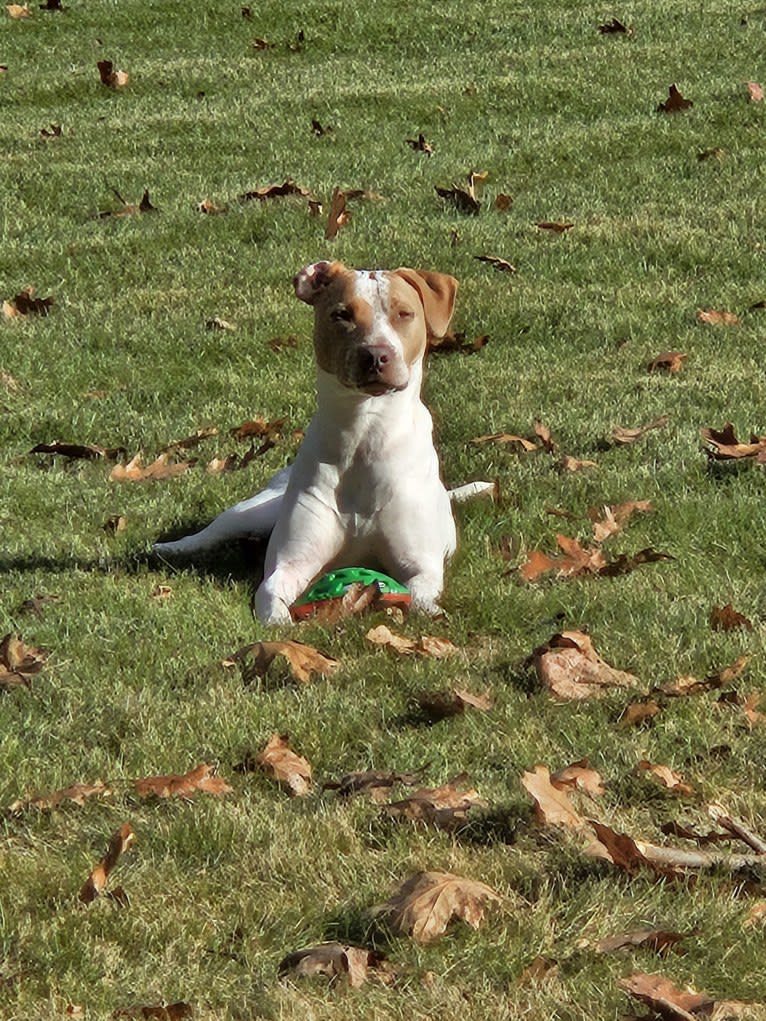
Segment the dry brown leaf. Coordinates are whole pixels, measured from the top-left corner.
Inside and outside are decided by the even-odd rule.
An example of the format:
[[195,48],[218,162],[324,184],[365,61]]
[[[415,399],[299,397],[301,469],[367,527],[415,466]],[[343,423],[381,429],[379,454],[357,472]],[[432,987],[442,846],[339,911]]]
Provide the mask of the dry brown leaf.
[[556,234],[560,234],[566,232],[574,227],[574,223],[567,223],[557,222],[544,221],[535,223],[535,226],[539,229]]
[[715,1005],[715,1001],[706,994],[702,994],[689,990],[681,990],[668,979],[661,975],[638,972],[618,981],[619,986],[631,996],[660,1015],[667,1021],[699,1021],[699,1015],[709,1015]]
[[481,204],[469,190],[457,186],[450,188],[442,188],[435,185],[435,190],[438,196],[453,204],[459,212],[465,213],[471,215],[477,215],[481,209]]
[[659,875],[671,876],[677,874],[677,868],[666,865],[661,865],[647,857],[643,852],[641,843],[628,836],[590,818],[587,822],[596,834],[597,840],[587,848],[585,853],[591,856],[605,859],[632,874],[643,868],[648,868]]
[[742,928],[748,928],[763,924],[766,920],[766,900],[761,900],[753,904],[748,913],[742,922]]
[[553,635],[548,642],[532,651],[532,662],[541,685],[558,698],[573,700],[601,696],[612,688],[635,685],[638,681],[635,676],[609,666],[597,653],[589,636],[581,631],[568,631]]
[[466,334],[458,331],[449,333],[442,338],[429,337],[427,349],[428,354],[451,354],[455,353],[468,354],[473,354],[483,349],[489,341],[490,337],[485,334],[479,335],[470,340]]
[[434,151],[432,145],[428,143],[423,133],[419,133],[417,139],[406,139],[405,142],[415,151],[423,153],[427,155],[432,155]]
[[718,699],[718,703],[735,706],[741,708],[751,730],[756,725],[766,722],[766,715],[758,709],[764,695],[759,692],[754,692],[744,695],[733,691],[722,694]]
[[263,751],[256,756],[256,762],[268,775],[295,796],[305,796],[312,786],[312,770],[308,761],[291,750],[288,743],[288,735],[275,733],[270,739]]
[[0,643],[0,692],[20,686],[30,687],[31,678],[41,671],[48,655],[46,650],[26,645],[23,641],[12,634],[8,632]]
[[681,941],[693,935],[693,933],[680,933],[668,930],[658,929],[642,929],[628,932],[608,937],[598,941],[595,946],[596,951],[600,953],[611,953],[619,950],[637,947],[650,949],[662,957],[671,952],[678,953],[685,952],[679,945]]
[[614,17],[609,22],[599,25],[599,32],[602,34],[620,34],[631,35],[633,30]]
[[274,352],[277,353],[286,349],[293,349],[297,348],[299,343],[298,338],[294,335],[289,335],[285,337],[273,337],[267,342],[267,346]]
[[266,185],[247,192],[239,196],[241,201],[264,201],[277,198],[292,196],[308,197],[310,193],[308,190],[296,184],[293,180],[288,178],[280,185]]
[[93,784],[78,784],[46,794],[26,799],[20,799],[12,803],[8,810],[15,815],[30,809],[36,809],[42,811],[48,811],[59,807],[65,802],[71,802],[82,807],[87,799],[93,797],[108,797],[113,793],[112,789],[100,780],[96,780]]
[[121,855],[128,850],[134,840],[135,835],[132,827],[129,823],[125,823],[111,835],[106,854],[94,868],[79,892],[79,899],[85,903],[91,903],[102,893],[106,886],[111,872]]
[[196,459],[175,462],[170,461],[167,453],[161,454],[149,465],[143,466],[143,456],[139,453],[125,465],[116,465],[112,470],[109,477],[112,482],[139,482],[164,480],[177,477],[186,473],[196,464]]
[[584,548],[577,540],[557,533],[556,541],[564,555],[560,557],[552,557],[539,550],[530,551],[526,561],[519,568],[522,579],[529,582],[536,581],[541,575],[556,570],[558,577],[571,577],[587,574],[599,574],[608,565],[600,548]]
[[378,584],[374,581],[366,585],[361,582],[355,582],[348,586],[342,596],[291,607],[292,618],[296,621],[309,619],[328,625],[333,625],[350,617],[395,606],[402,612],[410,606],[410,599],[408,595],[402,595],[400,600],[391,594],[383,598]]
[[205,328],[210,331],[231,332],[236,330],[236,326],[232,323],[226,320],[216,316],[205,321]]
[[173,597],[173,590],[171,586],[163,584],[157,584],[150,594],[150,597],[156,601],[165,601]]
[[471,808],[487,806],[485,802],[474,788],[467,785],[467,778],[465,774],[461,774],[437,788],[421,788],[402,800],[386,805],[383,810],[386,815],[393,818],[425,823],[440,829],[453,830],[464,823]]
[[712,446],[707,451],[710,458],[716,460],[728,460],[752,457],[757,457],[766,451],[766,436],[751,435],[750,443],[742,443],[737,440],[733,425],[729,421],[720,431],[712,428],[704,428],[700,430],[701,437]]
[[32,613],[39,616],[46,606],[59,602],[61,597],[55,594],[36,594],[36,595],[22,601],[18,608],[18,613]]
[[510,274],[516,273],[516,268],[509,262],[505,259],[497,256],[482,255],[474,257],[476,260],[490,265],[496,270]]
[[683,780],[681,776],[668,766],[663,764],[656,764],[644,759],[639,762],[637,768],[640,771],[647,772],[654,776],[668,789],[680,795],[692,795],[695,789],[689,784]]
[[669,86],[668,99],[660,103],[657,108],[657,112],[662,112],[668,114],[677,113],[689,109],[693,106],[693,101],[685,99],[674,83]]
[[577,459],[568,455],[563,455],[560,464],[560,468],[564,471],[572,473],[589,468],[594,468],[598,467],[596,462],[589,460],[583,460]]
[[674,681],[658,686],[654,690],[667,697],[682,697],[719,689],[725,685],[731,683],[743,672],[749,661],[749,655],[742,655],[731,664],[708,675],[704,680],[700,681],[692,676],[679,677]]
[[50,310],[55,301],[53,297],[43,299],[35,297],[35,287],[28,286],[12,298],[3,302],[3,313],[7,319],[32,315],[39,315],[44,317],[50,314]]
[[723,325],[730,326],[739,324],[739,319],[735,314],[725,310],[718,309],[697,310],[697,318],[700,322],[712,325]]
[[729,631],[742,628],[751,631],[753,630],[753,624],[748,618],[734,609],[731,603],[721,607],[713,606],[710,616],[710,626],[713,631]]
[[197,211],[203,214],[210,215],[216,215],[225,213],[228,211],[226,207],[219,206],[214,202],[208,198],[204,198],[196,207]]
[[21,388],[21,384],[11,373],[4,369],[0,369],[0,386],[1,386],[10,393],[17,393]]
[[126,453],[125,448],[105,448],[97,445],[72,443],[59,441],[54,441],[50,443],[40,443],[34,446],[28,453],[33,454],[45,454],[62,456],[72,460],[82,459],[87,460],[102,459],[108,461],[113,461]]
[[364,948],[333,942],[302,949],[287,955],[278,965],[278,974],[281,979],[287,976],[298,978],[325,976],[332,981],[341,977],[347,978],[351,987],[360,988],[367,979],[368,969],[375,970],[385,966],[385,955],[381,953]]
[[193,1010],[190,1004],[181,1001],[163,1005],[151,1005],[119,1009],[113,1012],[112,1019],[152,1019],[152,1021],[184,1021],[193,1017]]
[[593,523],[594,541],[601,543],[613,535],[623,527],[635,513],[645,513],[653,511],[653,507],[650,501],[641,500],[639,501],[628,501],[615,505],[603,507],[603,518],[599,519],[599,510],[594,508],[589,511],[588,515]]
[[533,772],[526,772],[522,775],[521,784],[533,799],[535,816],[540,825],[549,825],[578,830],[584,828],[585,822],[572,806],[567,795],[563,789],[553,785],[549,771],[545,765],[537,765]]
[[245,441],[254,438],[273,439],[280,435],[286,422],[284,418],[269,421],[259,416],[254,419],[245,421],[240,425],[229,430],[229,435],[239,441]]
[[589,761],[587,757],[573,763],[551,775],[550,780],[552,785],[559,790],[574,789],[595,797],[605,795],[603,780],[599,772],[589,767]]
[[688,356],[682,352],[674,351],[669,351],[661,353],[648,363],[647,371],[652,372],[664,370],[671,374],[675,374],[681,371]]
[[422,769],[416,772],[406,773],[375,771],[362,771],[345,774],[337,781],[327,781],[322,785],[322,789],[337,790],[339,796],[345,798],[349,797],[358,793],[369,793],[375,800],[379,800],[386,795],[395,784],[401,784],[405,786],[416,786],[421,780]]
[[610,435],[613,441],[619,444],[630,444],[635,442],[650,431],[664,427],[669,420],[670,415],[663,415],[643,426],[633,428],[615,427]]
[[367,632],[365,638],[373,644],[389,648],[403,655],[412,655],[417,654],[429,656],[436,658],[444,658],[457,652],[457,647],[447,639],[424,636],[416,640],[392,632],[388,626],[381,624]]
[[200,793],[204,793],[219,796],[232,792],[232,788],[221,778],[214,775],[216,766],[210,764],[202,763],[184,775],[172,774],[146,777],[133,782],[138,797],[149,797],[166,798],[177,797],[189,799]]
[[504,212],[511,208],[513,204],[513,197],[504,193],[500,193],[496,195],[494,202],[495,208],[502,212]]
[[217,427],[213,426],[199,428],[192,434],[180,440],[172,442],[161,448],[160,454],[168,454],[183,450],[187,450],[195,448],[206,439],[217,436],[219,431]]
[[483,883],[448,873],[424,871],[415,874],[400,887],[387,902],[373,909],[374,915],[383,917],[394,932],[410,936],[416,941],[422,943],[431,942],[442,935],[453,918],[461,919],[476,929],[482,922],[486,905],[501,899],[495,891]]
[[101,82],[105,86],[116,90],[124,87],[128,84],[129,78],[129,74],[122,70],[115,69],[113,62],[110,60],[102,60],[97,62],[97,66]]
[[128,521],[127,516],[116,514],[111,516],[104,522],[103,529],[108,535],[116,535],[124,531],[127,527]]
[[762,102],[764,98],[764,91],[762,86],[758,83],[754,81],[748,81],[746,84],[747,95],[751,102]]
[[205,469],[208,474],[218,475],[230,472],[242,470],[249,466],[263,449],[263,447],[258,450],[252,445],[248,451],[241,455],[236,453],[230,454],[223,458],[214,458],[207,464]]
[[23,19],[31,16],[31,11],[26,3],[22,5],[13,3],[6,5],[6,9],[9,15],[12,19]]
[[97,214],[99,219],[114,218],[122,218],[135,215],[149,214],[157,211],[156,207],[151,203],[148,190],[145,190],[139,203],[127,203],[119,193],[115,192],[116,196],[121,203],[119,209],[102,211]]
[[351,212],[347,208],[348,194],[336,186],[332,194],[330,210],[325,229],[325,238],[329,240],[334,239],[341,228],[348,224],[351,218]]
[[653,699],[648,699],[644,698],[629,704],[621,714],[617,725],[622,728],[641,725],[648,720],[653,718],[661,712],[661,706]]
[[321,653],[314,647],[293,640],[279,641],[256,642],[242,648],[224,660],[223,665],[229,667],[239,663],[246,683],[256,677],[265,677],[275,663],[287,668],[292,678],[301,683],[308,683],[315,673],[326,677],[339,667],[338,661]]
[[491,697],[485,694],[476,694],[463,689],[455,688],[438,691],[429,691],[420,693],[417,697],[419,707],[429,716],[435,719],[443,719],[462,714],[469,708],[486,711],[492,708],[494,703]]
[[709,149],[701,151],[697,154],[697,159],[702,162],[711,159],[715,159],[720,162],[726,157],[726,150],[720,147],[714,147]]
[[491,443],[507,445],[512,444],[517,445],[525,452],[531,452],[540,448],[538,444],[531,440],[514,434],[504,433],[496,433],[483,435],[473,438],[470,442],[475,445],[481,445]]

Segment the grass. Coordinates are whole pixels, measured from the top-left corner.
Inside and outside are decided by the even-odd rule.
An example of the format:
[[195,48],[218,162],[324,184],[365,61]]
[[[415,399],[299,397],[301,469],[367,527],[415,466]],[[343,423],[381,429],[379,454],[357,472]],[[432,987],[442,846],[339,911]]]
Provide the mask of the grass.
[[[681,818],[705,830],[710,800],[763,830],[765,737],[709,695],[677,700],[645,728],[617,728],[626,694],[564,707],[541,693],[523,660],[559,629],[587,627],[604,658],[641,678],[641,691],[685,673],[701,677],[748,651],[753,656],[739,692],[764,692],[764,474],[753,467],[711,469],[697,431],[732,419],[740,435],[765,432],[762,343],[761,196],[763,104],[748,102],[742,83],[759,76],[766,14],[746,5],[630,2],[613,11],[595,3],[425,2],[378,5],[258,3],[244,19],[240,4],[68,2],[67,11],[1,19],[0,300],[30,284],[56,300],[50,317],[0,322],[1,628],[51,652],[32,688],[0,694],[0,804],[100,777],[114,786],[113,798],[0,820],[0,1015],[14,1021],[60,1018],[75,1004],[92,1020],[138,1005],[186,1000],[200,1019],[523,1017],[614,1019],[629,1009],[616,981],[634,970],[657,971],[725,999],[765,1000],[761,931],[741,924],[762,893],[762,871],[662,882],[583,860],[574,837],[535,826],[519,775],[541,761],[553,770],[587,755],[608,781],[606,798],[580,808],[633,835],[661,842],[660,824]],[[448,575],[448,622],[407,621],[405,632],[448,635],[464,652],[444,661],[397,659],[367,644],[368,619],[288,631],[341,660],[337,675],[302,688],[266,681],[245,685],[221,658],[268,633],[249,613],[257,555],[240,548],[176,570],[147,556],[152,540],[186,531],[253,491],[292,456],[313,404],[308,311],[292,298],[291,277],[302,264],[330,255],[353,265],[436,267],[461,279],[456,328],[492,339],[478,355],[432,358],[426,387],[447,482],[498,477],[505,499],[460,507],[460,548]],[[414,870],[448,870],[490,883],[505,899],[476,932],[458,925],[431,947],[394,937],[386,949],[404,972],[397,988],[278,982],[275,968],[285,953],[324,939],[381,940],[365,914]],[[385,824],[375,804],[318,793],[291,800],[264,777],[232,768],[276,731],[286,732],[321,780],[355,769],[425,769],[433,785],[465,770],[490,806],[460,835]],[[239,449],[225,431],[256,415],[287,418],[286,436],[245,471],[212,477],[199,466],[180,479],[139,485],[109,483],[108,465],[29,456],[33,444],[61,439],[157,454],[161,447],[212,423],[221,433],[198,448],[201,461]],[[608,543],[615,553],[653,546],[676,557],[614,580],[519,582],[513,568],[531,548],[554,550],[556,531],[589,539],[588,507],[647,498],[655,507]],[[289,176],[326,201],[335,185],[372,189],[384,199],[360,203],[334,243],[298,200],[240,203],[242,192]],[[133,778],[186,770],[213,761],[235,790],[227,798],[144,803],[130,793]],[[138,837],[114,873],[131,902],[79,904],[77,892],[114,830],[129,820]],[[562,451],[598,462],[594,471],[562,475],[551,457],[468,443],[490,431],[529,432],[536,417],[548,422]],[[497,708],[424,727],[410,715],[417,691],[458,683],[493,694]],[[596,955],[599,937],[654,924],[692,933],[684,956]],[[471,169],[489,171],[481,215],[466,218],[435,197]],[[696,788],[683,802],[634,772],[640,758],[671,764]],[[710,607],[730,602],[754,622],[753,632],[712,632]],[[605,443],[614,425],[639,426],[664,413],[670,422],[629,448]],[[683,350],[689,361],[678,376],[648,375],[645,364],[663,350]],[[537,953],[559,961],[558,977],[528,986],[518,980]],[[147,188],[158,214],[100,219],[96,213],[138,200]],[[100,86],[95,62],[105,57],[132,76],[116,93]],[[672,81],[695,105],[681,116],[656,113]],[[737,312],[739,326],[714,328],[696,321],[699,307]],[[635,29],[630,38],[599,35],[598,25],[615,14]],[[476,254],[502,255],[518,268],[511,278],[475,261]],[[19,609],[33,594],[58,595],[36,615]],[[404,145],[421,130],[435,148],[428,158]],[[575,223],[557,237],[532,226],[543,219]],[[114,513],[127,517],[126,531],[109,537],[101,526]],[[204,217],[195,208],[206,197],[229,211]],[[236,324],[230,333],[204,329],[214,315]],[[299,345],[274,353],[267,341],[293,335]],[[499,191],[515,197],[505,214],[492,207]],[[581,515],[575,523],[550,516],[551,506]],[[503,538],[514,544],[510,565],[497,552]],[[173,586],[169,600],[151,598],[157,584]],[[39,137],[52,122],[62,124],[60,138]],[[334,130],[316,138],[311,118]]]

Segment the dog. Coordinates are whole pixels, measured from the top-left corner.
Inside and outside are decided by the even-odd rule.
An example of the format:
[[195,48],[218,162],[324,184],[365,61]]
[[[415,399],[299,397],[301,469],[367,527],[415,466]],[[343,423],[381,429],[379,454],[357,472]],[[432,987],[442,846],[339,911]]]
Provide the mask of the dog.
[[174,542],[158,543],[153,548],[162,555],[192,554],[234,537],[271,534],[266,551],[264,578],[255,595],[255,615],[268,625],[290,623],[290,606],[325,572],[347,566],[379,567],[409,588],[413,609],[439,615],[445,564],[456,548],[456,531],[448,493],[441,479],[438,459],[432,440],[432,419],[420,396],[428,339],[446,335],[453,313],[458,281],[446,274],[402,268],[391,271],[351,270],[338,261],[321,261],[304,267],[293,280],[297,297],[314,308],[314,347],[317,371],[317,408],[293,463],[276,475],[260,493],[226,510],[202,531]]

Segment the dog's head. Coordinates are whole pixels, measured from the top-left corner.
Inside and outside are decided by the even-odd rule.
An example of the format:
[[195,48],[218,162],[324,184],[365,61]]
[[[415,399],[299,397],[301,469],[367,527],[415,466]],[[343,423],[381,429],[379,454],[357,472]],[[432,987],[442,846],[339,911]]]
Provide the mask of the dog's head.
[[319,369],[336,377],[344,387],[372,396],[405,390],[413,376],[413,368],[421,363],[429,337],[444,337],[452,317],[457,284],[453,277],[440,273],[402,268],[392,271],[350,270],[341,263],[322,261],[305,267],[295,277],[294,284],[297,297],[315,308],[314,346]]

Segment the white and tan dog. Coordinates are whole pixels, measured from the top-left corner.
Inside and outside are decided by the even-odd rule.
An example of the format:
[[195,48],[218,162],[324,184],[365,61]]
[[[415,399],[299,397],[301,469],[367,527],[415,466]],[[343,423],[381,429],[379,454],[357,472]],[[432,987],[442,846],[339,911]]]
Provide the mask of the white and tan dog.
[[295,294],[315,310],[314,344],[317,366],[317,409],[293,464],[276,475],[261,492],[223,512],[200,533],[153,547],[161,554],[191,554],[237,536],[271,534],[266,553],[264,579],[255,596],[256,616],[268,623],[288,623],[291,604],[324,572],[344,566],[380,567],[410,589],[413,607],[432,614],[439,612],[445,561],[455,550],[456,536],[449,496],[440,478],[438,458],[432,440],[432,419],[420,396],[428,336],[444,337],[452,316],[458,282],[448,275],[402,268],[394,271],[353,271],[338,262],[323,261],[303,268],[294,279]]

